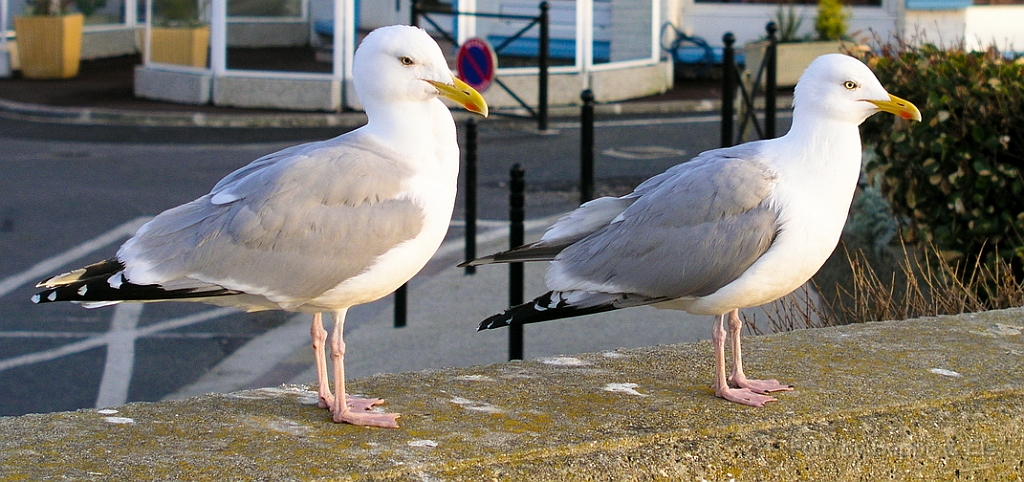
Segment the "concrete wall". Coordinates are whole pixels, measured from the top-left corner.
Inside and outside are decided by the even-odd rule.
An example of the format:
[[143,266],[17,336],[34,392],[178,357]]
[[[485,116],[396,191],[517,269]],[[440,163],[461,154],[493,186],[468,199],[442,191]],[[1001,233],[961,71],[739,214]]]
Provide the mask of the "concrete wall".
[[399,430],[370,429],[332,423],[326,410],[318,408],[316,392],[310,386],[284,386],[156,403],[137,403],[104,409],[0,418],[0,478],[7,480],[440,480],[621,481],[644,480],[784,481],[805,480],[1021,480],[1024,468],[1024,309],[864,324],[747,338],[743,354],[750,376],[774,376],[797,387],[763,409],[744,407],[715,398],[710,388],[712,358],[710,342],[633,349],[474,367],[377,376],[349,381],[349,392],[387,398],[385,409],[402,413]]
[[340,109],[341,97],[340,82],[332,79],[316,78],[304,78],[297,76],[283,76],[263,75],[258,77],[250,75],[227,75],[213,78],[213,104],[223,106],[258,108],[272,108],[305,111],[335,111]]
[[134,85],[134,93],[136,97],[174,102],[184,104],[199,105],[208,104],[212,97],[212,74],[200,69],[195,69],[191,72],[183,70],[165,70],[157,68],[147,68],[142,65],[135,68]]
[[110,57],[114,57],[133,54],[139,51],[141,30],[131,29],[112,29],[110,30],[88,30],[83,33],[81,58],[85,60]]

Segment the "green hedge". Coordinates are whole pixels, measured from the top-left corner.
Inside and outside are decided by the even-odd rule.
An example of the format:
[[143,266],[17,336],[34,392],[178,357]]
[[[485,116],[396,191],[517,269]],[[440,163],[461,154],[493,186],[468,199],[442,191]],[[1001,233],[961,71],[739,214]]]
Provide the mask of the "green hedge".
[[935,245],[948,259],[981,253],[991,262],[993,256],[1020,261],[1024,248],[1024,98],[1024,59],[1009,60],[997,51],[966,52],[961,48],[941,49],[933,45],[915,47],[901,46],[883,49],[882,54],[865,59],[888,90],[915,103],[922,110],[922,123],[900,123],[894,128],[890,117],[874,116],[865,123],[863,131],[865,142],[876,152],[865,165],[868,174],[881,178],[882,189],[896,213],[905,220],[904,238],[911,242]]

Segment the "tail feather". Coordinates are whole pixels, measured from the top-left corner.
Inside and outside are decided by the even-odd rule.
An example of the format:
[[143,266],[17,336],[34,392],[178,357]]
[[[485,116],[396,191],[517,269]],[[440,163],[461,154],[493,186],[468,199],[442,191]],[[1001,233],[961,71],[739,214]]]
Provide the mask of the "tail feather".
[[556,244],[540,244],[539,242],[528,244],[509,250],[492,254],[461,263],[457,267],[465,267],[499,263],[529,262],[540,261],[552,261],[565,248],[572,243]]
[[120,261],[115,258],[110,258],[67,273],[60,274],[39,282],[36,286],[38,288],[50,288],[65,285],[79,281],[104,276],[109,276],[124,269],[124,265]]
[[550,291],[529,302],[516,306],[483,320],[478,326],[478,331],[503,327],[515,324],[527,324],[612,311],[618,309],[655,303],[666,300],[666,298],[654,298],[633,294],[614,294],[583,292],[560,292]]
[[168,290],[158,285],[137,285],[126,280],[123,273],[124,264],[114,257],[73,271],[52,277],[38,283],[37,287],[46,288],[32,297],[33,303],[44,303],[66,301],[80,303],[89,308],[105,306],[125,301],[163,301],[189,299],[238,294],[237,292],[217,286],[208,286]]

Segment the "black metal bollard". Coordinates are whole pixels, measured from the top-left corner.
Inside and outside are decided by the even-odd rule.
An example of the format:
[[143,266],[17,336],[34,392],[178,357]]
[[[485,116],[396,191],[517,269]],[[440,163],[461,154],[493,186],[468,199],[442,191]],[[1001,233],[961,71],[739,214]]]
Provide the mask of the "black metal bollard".
[[393,303],[394,307],[394,328],[402,328],[406,326],[407,318],[407,300],[408,284],[406,283],[399,287],[394,293]]
[[[525,171],[520,164],[515,164],[510,172],[510,248],[515,248],[524,244],[525,195]],[[516,306],[522,304],[524,300],[524,268],[523,263],[509,263],[509,306]],[[509,360],[523,359],[523,326],[519,324],[514,324],[509,327]]]
[[581,94],[582,105],[581,110],[581,129],[580,134],[581,146],[580,205],[593,199],[594,194],[594,94],[590,89],[586,89]]
[[548,129],[548,98],[549,42],[549,5],[546,1],[539,4],[540,13],[539,24],[539,44],[538,61],[539,65],[538,94],[538,130],[545,131]]
[[768,37],[768,44],[766,54],[766,63],[765,104],[765,139],[776,138],[776,106],[777,84],[777,48],[778,40],[776,35],[777,29],[775,22],[769,22],[766,26]]
[[[477,210],[477,125],[475,119],[471,118],[466,122],[465,161],[465,168],[463,172],[465,185],[465,261],[470,261],[476,258]],[[466,266],[465,275],[475,274],[475,266]]]
[[733,145],[734,106],[736,90],[736,74],[735,51],[733,45],[735,42],[735,37],[731,32],[727,32],[723,37],[724,48],[723,57],[723,72],[721,116],[721,135],[720,137],[721,147],[729,147]]

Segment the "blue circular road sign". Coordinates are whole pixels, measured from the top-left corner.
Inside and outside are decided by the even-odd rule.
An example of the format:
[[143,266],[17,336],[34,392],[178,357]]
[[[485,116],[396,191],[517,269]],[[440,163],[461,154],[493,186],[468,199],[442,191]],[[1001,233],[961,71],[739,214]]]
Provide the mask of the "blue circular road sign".
[[494,79],[497,67],[497,57],[494,50],[486,40],[479,38],[470,38],[457,50],[456,61],[457,73],[460,79],[478,91],[483,92],[488,88]]

